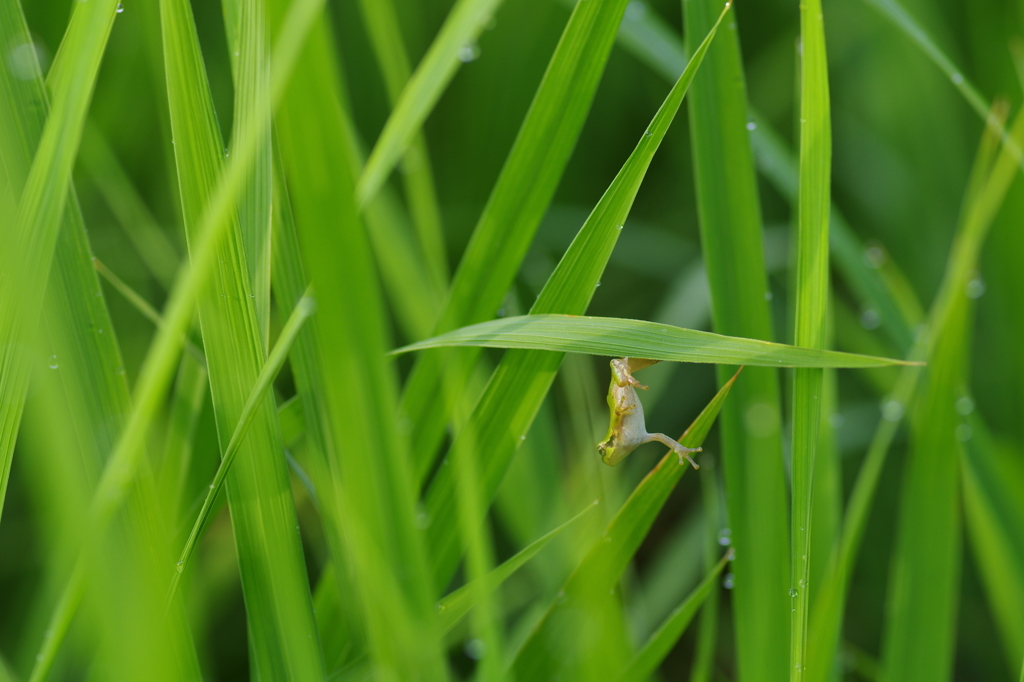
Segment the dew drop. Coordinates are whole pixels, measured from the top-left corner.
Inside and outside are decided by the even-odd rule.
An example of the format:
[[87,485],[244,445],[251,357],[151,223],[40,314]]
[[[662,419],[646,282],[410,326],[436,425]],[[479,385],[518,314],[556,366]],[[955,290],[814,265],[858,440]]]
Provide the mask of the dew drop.
[[904,406],[900,401],[894,400],[887,400],[882,407],[882,416],[886,421],[895,422],[899,421],[904,416]]
[[116,8],[116,13],[120,14],[124,12],[123,4],[119,2]]
[[959,85],[963,83],[964,79],[962,74],[958,72],[954,72],[951,76],[951,80],[954,84]]
[[969,396],[963,396],[957,400],[955,405],[957,413],[963,416],[971,414],[975,408],[974,400]]
[[829,422],[830,426],[834,429],[838,429],[842,427],[845,423],[845,419],[842,414],[837,412],[832,414],[829,418]]
[[863,255],[863,258],[865,265],[872,269],[877,269],[885,263],[886,257],[886,253],[882,247],[878,245],[871,245],[866,248]]
[[877,311],[869,308],[863,311],[860,317],[860,323],[865,329],[872,330],[878,328],[881,321],[880,316]]
[[51,355],[50,362],[49,360],[48,367],[51,369],[56,369],[58,368],[58,364],[57,360],[56,355]]
[[748,121],[746,125],[746,129],[749,131],[754,131],[756,128],[756,123],[753,121]]
[[468,63],[474,61],[480,57],[480,49],[478,45],[474,43],[470,43],[462,46],[458,51],[457,55],[459,60],[464,63]]
[[602,281],[598,280],[595,285],[596,287],[600,287],[601,286],[601,282]]
[[733,589],[735,582],[734,573],[727,573],[724,577],[722,581],[722,586],[726,589]]
[[644,138],[649,138],[653,137],[653,135],[652,131],[648,129],[647,131],[646,129],[643,135]]
[[773,300],[773,293],[770,291],[766,291],[764,295],[765,301],[769,301]]
[[717,535],[717,541],[719,545],[724,546],[729,546],[731,543],[731,529],[727,527],[720,530]]
[[798,594],[797,590],[795,588],[791,588],[788,593],[791,598],[795,598]]
[[985,293],[986,287],[980,276],[976,274],[966,285],[966,295],[972,299],[978,299]]
[[968,424],[964,423],[958,425],[955,431],[955,434],[958,441],[965,442],[971,439],[973,435],[973,428]]
[[466,656],[474,660],[479,660],[483,658],[486,652],[485,644],[482,640],[474,638],[467,641],[464,646],[464,652]]

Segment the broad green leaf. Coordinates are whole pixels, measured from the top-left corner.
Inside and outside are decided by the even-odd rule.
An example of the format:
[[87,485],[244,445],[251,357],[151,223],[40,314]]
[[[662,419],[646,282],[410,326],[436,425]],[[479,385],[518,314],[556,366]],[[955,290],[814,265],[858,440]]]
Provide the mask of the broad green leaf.
[[[735,577],[733,608],[738,678],[746,682],[782,680],[788,678],[789,546],[786,473],[782,455],[780,394],[777,374],[771,369],[749,368],[722,416],[723,469],[732,540],[738,555],[732,566]],[[773,338],[765,263],[760,205],[747,125],[749,121],[743,65],[736,23],[727,25],[708,54],[706,67],[696,77],[689,102],[690,134],[702,251],[710,288],[714,331],[726,335],[769,340]],[[711,23],[719,7],[717,0],[689,0],[682,3],[686,42],[692,45]],[[716,372],[720,386],[731,376],[731,368],[722,366]]]
[[[357,183],[356,192],[359,205],[364,206],[375,196],[423,123],[461,64],[463,51],[471,48],[501,3],[501,0],[458,0],[455,4],[426,54],[398,97],[393,109]],[[400,74],[396,74],[388,79],[396,81]],[[378,8],[377,13],[386,12],[383,8]],[[415,162],[426,162],[425,158]],[[377,14],[370,12],[370,18]]]
[[[672,491],[689,466],[680,465],[674,452],[669,451],[636,488],[562,588],[516,657],[511,670],[518,680],[551,679],[558,676],[563,667],[580,663],[575,659],[584,651],[580,637],[566,638],[563,633],[572,630],[583,636],[587,631],[588,613],[598,613],[602,599],[606,599],[615,586]],[[735,381],[736,376],[722,387],[678,441],[686,447],[697,447],[704,441]]]
[[[672,89],[630,156],[600,200],[545,285],[527,317],[518,319],[528,324],[546,319],[554,312],[583,313],[587,307],[621,231],[651,160],[671,124],[704,53],[714,37],[713,29],[701,44],[689,66]],[[493,375],[468,422],[477,452],[488,453],[481,466],[485,500],[492,499],[518,447],[528,430],[561,364],[563,354],[520,349],[507,353]],[[435,589],[442,590],[456,569],[461,552],[456,534],[452,533],[456,479],[451,467],[443,463],[426,494],[425,506],[430,524],[427,532],[433,552]]]
[[[797,248],[794,340],[797,347],[824,348],[829,290],[829,217],[832,149],[828,76],[823,17],[820,0],[808,0],[800,4],[801,30],[800,95],[800,135]],[[818,369],[799,369],[794,373],[793,386],[791,475],[792,510],[791,525],[791,575],[790,680],[804,680],[809,603],[813,481],[822,415],[823,370]]]
[[[508,290],[523,257],[550,202],[579,135],[612,46],[627,0],[588,0],[578,4],[564,30],[502,170],[457,269],[448,298],[435,327],[435,334],[491,318]],[[400,410],[409,423],[418,481],[423,481],[433,462],[453,407],[438,399],[442,374],[447,375],[445,385],[456,388],[467,383],[478,352],[470,350],[436,351],[419,358],[405,385]]]
[[704,579],[670,615],[657,630],[648,639],[634,656],[625,670],[618,676],[624,682],[649,678],[656,670],[675,645],[698,610],[717,586],[720,573],[733,555],[730,549],[707,575]]
[[[285,176],[304,266],[316,293],[319,313],[316,328],[324,399],[322,407],[325,456],[333,489],[320,493],[323,513],[332,518],[325,528],[341,535],[347,572],[354,584],[374,675],[444,680],[447,674],[429,586],[425,549],[415,523],[415,492],[404,434],[397,428],[396,409],[397,376],[385,360],[386,332],[383,303],[367,237],[354,200],[350,155],[354,147],[342,102],[321,80],[326,65],[316,63],[327,37],[327,16],[321,16],[308,49],[304,50],[275,121]],[[274,28],[288,29],[285,0],[270,3]]]
[[810,348],[728,336],[641,320],[535,313],[530,315],[505,318],[466,327],[392,351],[400,353],[457,345],[583,353],[619,357],[625,356],[663,361],[693,362],[764,367],[874,367],[911,364],[906,361]]
[[[569,520],[534,541],[497,567],[483,579],[487,591],[494,591],[509,577],[546,547],[552,539],[592,509],[594,505],[591,505]],[[451,631],[473,607],[477,596],[472,585],[467,584],[447,595],[436,604],[444,632]]]

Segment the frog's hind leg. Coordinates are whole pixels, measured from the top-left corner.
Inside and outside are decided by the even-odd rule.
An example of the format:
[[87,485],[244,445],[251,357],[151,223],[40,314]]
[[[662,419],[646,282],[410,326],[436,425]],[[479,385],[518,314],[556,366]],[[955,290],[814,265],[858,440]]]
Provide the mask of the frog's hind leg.
[[659,433],[649,433],[647,441],[655,441],[659,442],[673,450],[679,458],[680,465],[684,463],[684,458],[690,462],[694,469],[699,469],[699,465],[690,457],[689,453],[699,452],[703,451],[701,447],[693,448],[687,448],[665,434]]

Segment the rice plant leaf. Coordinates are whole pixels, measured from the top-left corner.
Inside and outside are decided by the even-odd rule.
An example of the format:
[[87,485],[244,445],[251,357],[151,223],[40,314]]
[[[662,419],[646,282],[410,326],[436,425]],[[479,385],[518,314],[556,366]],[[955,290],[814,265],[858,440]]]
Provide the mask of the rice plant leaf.
[[360,177],[356,186],[357,202],[364,207],[377,193],[451,80],[461,63],[460,52],[472,46],[500,5],[502,0],[457,0],[427,52],[400,94]]
[[[402,163],[402,176],[405,193],[427,267],[437,285],[447,284],[449,274],[441,216],[435,189],[430,158],[424,134],[418,129],[410,138]],[[383,74],[391,104],[395,105],[410,77],[410,65],[403,41],[394,4],[391,0],[362,0],[360,4],[374,52]],[[502,0],[497,0],[492,15]],[[464,45],[461,50],[472,49]]]
[[699,584],[648,639],[634,656],[625,670],[617,678],[623,681],[648,679],[656,670],[678,641],[698,610],[718,585],[719,575],[733,555],[730,549]]
[[[909,366],[902,369],[892,389],[882,402],[882,420],[875,432],[847,503],[840,542],[827,566],[812,608],[807,660],[807,679],[817,682],[824,682],[830,678],[839,648],[844,607],[849,583],[866,526],[874,495],[888,453],[908,406],[912,405],[922,372],[922,367]],[[983,138],[968,185],[968,196],[974,197],[967,205],[973,205],[986,183],[999,140],[998,132],[990,126]],[[908,356],[911,360],[926,357],[929,334],[921,332]],[[938,315],[938,308],[933,308],[933,315]]]
[[[564,663],[573,659],[576,654],[571,643],[564,636],[565,628],[579,628],[589,610],[615,586],[680,478],[689,470],[689,466],[680,465],[676,455],[670,450],[639,484],[569,578],[516,656],[510,671],[519,679],[551,679],[557,676]],[[721,388],[678,441],[686,447],[697,447],[704,441],[736,379],[738,374]]]
[[975,86],[966,78],[962,72],[949,57],[907,11],[904,7],[894,0],[864,0],[865,3],[873,7],[900,30],[909,39],[945,74],[975,112],[983,121],[987,121],[991,107]]
[[[872,267],[873,261],[865,257],[866,249],[834,204],[830,219],[830,245],[836,268],[864,307],[878,313],[881,329],[889,335],[903,353],[910,352],[918,319],[904,320],[908,308],[912,318],[920,318],[919,314],[895,296],[894,284],[886,279],[886,268]],[[673,32],[654,11],[626,12],[617,37],[618,43],[664,79],[671,81],[685,68],[686,57],[681,38]],[[791,203],[796,204],[798,182],[797,161],[777,132],[773,131],[765,118],[750,107],[749,136],[758,170]],[[573,0],[559,0],[564,4]]]
[[3,25],[2,48],[8,51],[28,48],[27,78],[18,78],[13,69],[5,68],[0,84],[3,88],[2,139],[3,166],[9,166],[7,182],[18,203],[14,219],[5,221],[2,234],[5,247],[0,258],[0,269],[5,275],[0,282],[0,504],[5,494],[15,442],[27,388],[27,371],[19,355],[28,341],[27,335],[36,328],[67,198],[72,169],[99,67],[116,13],[116,1],[104,0],[75,6],[63,45],[77,56],[73,63],[60,62],[65,66],[53,75],[49,113],[44,122],[37,116],[26,116],[26,110],[47,111],[47,97],[25,22],[18,2],[4,2],[0,21]]
[[[568,316],[549,317],[554,312],[582,313],[586,310],[604,268],[619,236],[653,155],[664,138],[704,54],[714,37],[713,28],[705,37],[691,63],[669,93],[631,155],[604,194],[548,280],[533,306],[530,315],[517,319],[529,325],[546,319],[587,319]],[[563,353],[538,352],[534,349],[519,349],[508,352],[493,374],[466,427],[474,439],[476,451],[489,453],[480,466],[486,500],[493,498],[517,449],[530,426],[561,364]],[[455,488],[457,481],[451,467],[443,464],[427,490],[425,504],[429,522],[427,533],[433,552],[435,589],[442,590],[456,570],[461,553],[457,535],[453,534]]]
[[[415,526],[415,492],[404,434],[399,430],[396,418],[397,377],[385,359],[386,337],[385,312],[366,234],[354,199],[350,157],[353,146],[342,103],[323,83],[324,65],[315,63],[328,37],[328,18],[321,15],[274,120],[304,267],[316,292],[318,308],[317,332],[323,392],[322,428],[331,489],[319,490],[322,513],[333,518],[325,528],[342,536],[334,541],[344,546],[345,571],[353,581],[371,666],[399,678],[447,679],[442,652],[421,533]],[[269,3],[275,27],[288,28],[281,20],[289,4],[283,0]]]
[[[826,319],[829,292],[829,215],[832,153],[829,91],[823,17],[820,0],[801,2],[800,143],[797,249],[794,341],[797,346],[820,349],[825,347]],[[792,511],[791,524],[791,578],[790,679],[796,682],[804,680],[809,603],[813,484],[821,421],[823,370],[800,367],[794,374],[793,387],[791,476]]]
[[400,353],[457,345],[583,353],[619,357],[627,356],[662,361],[691,362],[768,367],[872,367],[913,364],[908,361],[809,348],[723,335],[641,320],[540,313],[494,320],[467,327],[392,351]]
[[[572,518],[532,542],[500,565],[494,568],[484,579],[486,591],[492,591],[498,588],[503,582],[545,548],[550,541],[596,506],[597,500],[594,505],[589,506]],[[437,608],[444,633],[450,632],[475,605],[477,594],[471,585],[467,584],[450,593],[438,602]]]
[[[736,584],[732,592],[738,678],[748,682],[788,679],[789,554],[790,540],[785,468],[782,455],[780,394],[777,374],[770,369],[749,368],[722,416],[722,444],[723,470],[732,538],[738,556],[732,566]],[[736,22],[724,26],[695,81],[689,102],[690,130],[702,251],[711,293],[713,330],[724,335],[769,340],[773,338],[758,191],[749,138],[747,96]],[[719,7],[717,0],[689,0],[682,3],[686,43],[691,44],[708,28]],[[716,373],[720,386],[732,375],[729,367],[721,366]]]
[[250,175],[238,204],[238,221],[258,324],[265,349],[269,346],[271,247],[271,213],[272,191],[270,111],[266,106],[270,83],[269,44],[264,0],[226,0],[224,4],[229,53],[233,56],[235,92],[233,136],[244,137],[249,127],[259,129],[260,140],[250,169]]
[[[323,675],[304,559],[296,530],[297,523],[273,396],[265,395],[256,408],[248,437],[243,440],[227,482],[227,493],[245,597],[254,666],[259,676],[277,679],[307,679]],[[202,214],[212,202],[224,164],[224,148],[216,120],[190,5],[180,0],[162,0],[161,7],[169,105],[189,252],[194,260],[201,240]],[[197,297],[212,396],[221,443],[228,443],[267,356],[238,223],[231,217],[226,239],[217,248],[216,274]],[[252,161],[256,161],[269,120],[254,120],[236,131],[242,141],[232,147],[238,151],[246,138],[253,138]],[[268,117],[269,96],[265,90],[251,93],[255,115]]]
[[[144,441],[169,382],[185,334],[194,312],[194,299],[218,262],[218,249],[226,231],[231,225],[230,216],[246,175],[248,162],[255,154],[258,142],[258,130],[252,130],[236,147],[238,153],[227,165],[226,171],[202,216],[193,248],[190,269],[180,275],[171,293],[163,316],[164,325],[160,327],[143,363],[134,392],[134,404],[114,449],[106,463],[90,504],[86,529],[91,539],[99,537],[107,528],[127,497],[144,461]],[[276,68],[272,77],[270,102],[277,100],[291,72],[304,37],[322,4],[322,0],[298,0],[292,4],[274,50]],[[76,568],[50,620],[51,626],[39,654],[33,680],[43,679],[81,600],[83,588],[83,564],[94,541],[83,543]]]
[[[22,69],[0,69],[0,90],[4,90],[0,128],[0,154],[5,200],[13,201],[42,166],[49,164],[50,183],[44,190],[42,201],[57,206],[55,215],[35,224],[42,231],[32,237],[46,241],[49,237],[41,232],[52,232],[51,252],[42,260],[18,264],[25,271],[4,270],[5,279],[17,273],[27,279],[9,284],[39,287],[40,291],[19,292],[35,309],[17,321],[25,327],[15,330],[23,341],[35,339],[40,309],[53,354],[45,361],[54,373],[50,389],[40,387],[43,417],[60,421],[46,428],[65,432],[86,472],[96,476],[123,426],[131,402],[120,350],[92,263],[84,221],[69,175],[100,57],[105,47],[110,16],[102,5],[95,12],[76,12],[65,38],[69,50],[81,50],[83,64],[59,60],[52,70],[54,104],[63,101],[64,110],[50,109],[38,64],[22,64]],[[163,550],[151,479],[144,477],[130,490],[129,509],[115,533],[102,538],[105,555],[92,566],[113,582],[124,580],[122,597],[139,609],[127,613],[114,608],[101,608],[91,614],[90,627],[102,623],[114,640],[132,637],[138,656],[160,670],[146,670],[156,679],[193,679],[199,674],[198,661],[179,611],[171,619],[154,618],[151,611],[154,581],[160,581],[159,557]],[[0,2],[0,52],[36,55],[18,1]],[[47,673],[62,639],[57,633],[47,633],[32,673],[36,680]],[[137,667],[138,657],[112,659],[109,647],[101,647],[93,653],[126,676],[148,674]],[[41,142],[54,132],[51,126],[63,128],[63,145],[55,150],[58,157],[45,161],[47,149]],[[20,413],[21,396],[1,395],[2,411]],[[46,398],[54,385],[63,394],[55,399],[68,407],[66,411],[56,411]],[[18,223],[7,222],[4,237],[10,250],[16,242]],[[3,466],[0,492],[6,487],[7,468]],[[69,77],[87,80],[69,86]],[[63,183],[56,177],[67,164]],[[4,425],[16,430],[17,420]],[[58,224],[46,226],[51,217]]]
[[[583,125],[614,40],[627,0],[588,0],[579,4],[569,19],[497,181],[460,262],[446,302],[435,326],[435,334],[491,318],[508,290],[558,184]],[[410,440],[416,459],[417,480],[422,481],[431,465],[445,432],[451,406],[437,399],[443,373],[449,386],[458,387],[468,381],[478,350],[433,351],[418,359],[406,383],[399,409],[410,424]]]
[[966,291],[988,231],[1017,170],[1016,150],[1024,137],[1024,117],[1018,116],[1009,135],[1015,146],[1004,144],[986,183],[969,198],[948,260],[946,273],[929,316],[928,366],[922,384],[922,399],[912,417],[912,447],[904,475],[898,531],[889,590],[886,627],[883,638],[883,681],[947,679],[951,673],[954,631],[957,606],[961,536],[959,508],[961,446],[957,436],[956,401],[966,376],[971,306]]
[[245,402],[237,423],[225,448],[220,462],[201,509],[179,558],[170,591],[172,597],[200,536],[209,518],[214,501],[220,493],[228,474],[260,405],[264,400],[268,389],[286,360],[293,344],[303,325],[313,312],[315,307],[312,298],[305,297],[299,300],[283,328],[266,362],[261,368],[255,384]]
[[[1024,624],[1020,616],[1024,607],[1024,504],[1024,471],[1021,467],[1022,458],[1016,449],[996,440],[976,413],[969,413],[958,428],[970,428],[971,438],[965,442],[962,466],[965,517],[967,532],[992,612],[996,620],[1009,667],[1013,671],[1024,654]],[[973,406],[973,399],[966,395],[958,399],[958,412],[968,412]]]

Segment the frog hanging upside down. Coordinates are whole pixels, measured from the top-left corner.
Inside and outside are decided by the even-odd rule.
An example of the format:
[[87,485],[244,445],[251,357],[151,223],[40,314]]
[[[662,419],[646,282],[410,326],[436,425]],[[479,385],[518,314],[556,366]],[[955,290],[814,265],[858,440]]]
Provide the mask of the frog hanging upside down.
[[657,441],[670,448],[678,455],[680,464],[684,464],[684,458],[690,462],[695,469],[699,468],[688,453],[700,452],[701,448],[688,448],[662,433],[650,433],[646,431],[645,418],[642,405],[637,395],[636,388],[647,390],[648,387],[641,384],[632,376],[632,372],[656,363],[657,361],[634,358],[616,358],[611,360],[611,381],[607,400],[610,410],[610,424],[608,435],[597,447],[604,463],[614,467],[640,445],[648,442]]

